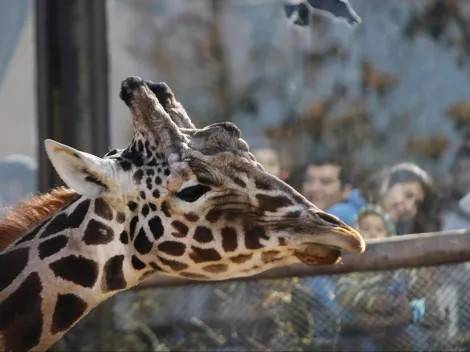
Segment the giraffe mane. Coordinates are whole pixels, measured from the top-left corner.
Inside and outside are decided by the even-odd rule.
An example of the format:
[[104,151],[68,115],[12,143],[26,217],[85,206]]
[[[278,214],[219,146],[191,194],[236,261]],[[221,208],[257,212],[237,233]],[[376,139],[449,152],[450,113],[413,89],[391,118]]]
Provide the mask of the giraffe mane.
[[69,204],[75,199],[78,194],[76,191],[65,187],[58,187],[47,193],[36,195],[19,203],[12,207],[4,208],[5,214],[0,220],[0,251],[3,250],[25,233],[28,230],[38,225],[50,216]]

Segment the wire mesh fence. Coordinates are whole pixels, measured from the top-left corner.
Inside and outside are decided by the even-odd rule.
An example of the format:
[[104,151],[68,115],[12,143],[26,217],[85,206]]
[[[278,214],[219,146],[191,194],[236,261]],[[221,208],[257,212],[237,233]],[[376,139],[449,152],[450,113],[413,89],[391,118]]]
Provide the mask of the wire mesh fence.
[[468,280],[470,262],[450,265],[384,271],[270,280],[221,282],[211,284],[197,283],[193,285],[161,288],[149,288],[122,293],[105,303],[105,309],[94,311],[81,322],[55,346],[55,350],[172,351],[194,350],[233,351],[306,351],[437,350],[469,350],[470,344],[470,284]]

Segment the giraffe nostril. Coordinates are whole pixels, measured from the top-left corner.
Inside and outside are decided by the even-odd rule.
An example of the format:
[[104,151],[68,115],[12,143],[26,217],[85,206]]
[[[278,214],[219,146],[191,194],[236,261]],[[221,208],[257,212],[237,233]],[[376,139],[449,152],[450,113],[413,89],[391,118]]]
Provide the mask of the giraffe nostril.
[[327,213],[323,212],[318,212],[314,214],[317,216],[317,217],[330,225],[339,226],[344,226],[345,224],[340,220],[336,217]]

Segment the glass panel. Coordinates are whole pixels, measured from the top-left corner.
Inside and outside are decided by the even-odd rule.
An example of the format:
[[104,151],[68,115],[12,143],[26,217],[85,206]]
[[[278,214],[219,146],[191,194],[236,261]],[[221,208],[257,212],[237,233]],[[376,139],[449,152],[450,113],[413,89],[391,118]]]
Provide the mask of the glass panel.
[[[443,214],[446,229],[470,225],[469,219],[463,224],[447,216],[448,209],[463,206],[459,202],[470,190],[468,164],[470,148],[463,148],[453,170],[455,155],[462,141],[470,137],[467,120],[470,82],[465,44],[466,32],[457,13],[467,19],[470,5],[464,1],[446,2],[421,0],[409,2],[355,0],[352,4],[355,11],[363,20],[359,26],[351,27],[316,13],[311,14],[310,26],[300,29],[289,24],[281,1],[215,1],[205,0],[139,1],[124,0],[109,2],[108,12],[111,65],[111,134],[113,147],[125,146],[130,139],[131,127],[128,111],[117,95],[120,81],[130,74],[168,83],[199,128],[219,121],[233,121],[240,127],[253,152],[266,168],[295,187],[317,206],[352,224],[360,208],[367,203],[379,204],[390,215],[395,233],[438,231],[443,225],[439,214]],[[383,175],[374,183],[368,182],[375,173],[402,162],[413,162],[423,170],[405,165],[395,172],[391,182]],[[439,12],[441,5],[446,15],[432,15]]]
[[[286,181],[321,209],[356,227],[366,239],[470,227],[470,63],[469,46],[470,2],[466,0],[445,1],[435,0],[350,0],[363,22],[355,28],[310,11],[311,5],[322,1],[291,1],[295,17],[309,18],[309,26],[295,29],[288,20],[282,0],[117,0],[108,2],[108,25],[110,58],[111,148],[125,148],[133,135],[128,109],[118,96],[121,80],[131,75],[167,82],[199,128],[221,121],[236,122],[257,159],[271,172]],[[360,274],[190,285],[185,287],[134,290],[119,294],[92,312],[56,345],[59,350],[316,350],[469,350],[468,263],[456,265]]]

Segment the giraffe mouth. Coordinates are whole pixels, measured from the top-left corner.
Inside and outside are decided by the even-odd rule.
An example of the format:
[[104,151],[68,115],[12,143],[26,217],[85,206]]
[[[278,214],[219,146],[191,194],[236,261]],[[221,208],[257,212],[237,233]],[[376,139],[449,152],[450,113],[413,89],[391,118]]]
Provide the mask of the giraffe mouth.
[[303,263],[309,265],[329,265],[338,263],[341,259],[341,251],[339,248],[331,246],[311,243],[312,244],[306,244],[300,249],[295,250],[294,255]]
[[294,255],[303,263],[309,265],[329,265],[338,263],[341,259],[342,251],[358,254],[364,252],[365,248],[365,243],[361,235],[355,230],[346,225],[342,226],[334,226],[314,235],[296,236],[292,238],[291,247],[294,251]]

